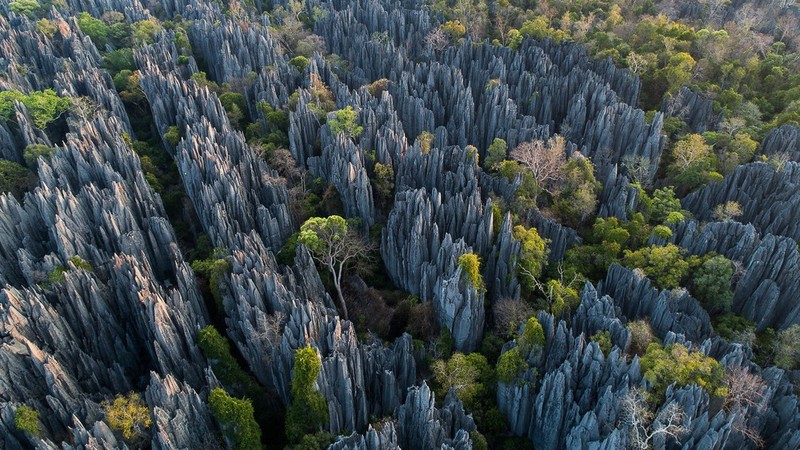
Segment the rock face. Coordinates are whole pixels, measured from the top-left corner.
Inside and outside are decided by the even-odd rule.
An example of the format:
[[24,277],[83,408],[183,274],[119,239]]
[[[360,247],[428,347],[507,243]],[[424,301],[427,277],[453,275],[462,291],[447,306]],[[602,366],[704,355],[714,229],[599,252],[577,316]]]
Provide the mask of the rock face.
[[[178,30],[162,30],[133,54],[140,83],[165,150],[173,159],[199,226],[226,255],[230,268],[217,285],[224,331],[258,381],[288,406],[295,351],[310,344],[323,365],[315,384],[329,406],[326,430],[339,435],[330,449],[471,449],[475,422],[452,391],[436,408],[433,393],[416,368],[421,355],[408,333],[390,343],[357,335],[354,324],[340,318],[308,250],[300,244],[291,265],[278,264],[274,254],[295,231],[287,185],[232,125],[216,91],[191,79],[203,66],[209,79],[241,90],[250,119],[267,118],[263,102],[288,112],[288,146],[298,165],[337,190],[346,217],[359,218],[365,230],[382,222],[380,257],[393,284],[431,304],[438,324],[450,330],[457,350],[468,353],[480,347],[488,302],[508,298],[521,301],[515,265],[522,251],[513,234],[511,213],[495,218],[498,205],[513,202],[522,179],[509,180],[482,169],[480,162],[494,138],[506,139],[510,149],[526,141],[564,135],[569,155],[577,151],[592,158],[601,183],[599,215],[624,219],[638,202],[633,163],[648,168],[647,182],[655,174],[664,144],[663,115],[682,118],[697,133],[715,124],[709,102],[686,90],[649,123],[637,108],[640,79],[606,60],[594,61],[578,45],[526,39],[517,50],[469,40],[438,52],[425,45],[425,37],[440,22],[416,1],[308,0],[301,5],[314,21],[315,39],[348,64],[315,53],[302,73],[288,61],[266,15],[247,17],[206,0],[66,0],[66,5],[41,13],[58,26],[51,37],[0,2],[0,90],[53,90],[60,95],[88,101],[89,108],[67,112],[51,130],[38,129],[28,108],[15,103],[13,117],[0,125],[0,157],[22,163],[26,145],[41,143],[58,149],[37,162],[38,184],[21,199],[0,193],[0,448],[123,449],[127,444],[105,424],[100,401],[128,391],[143,392],[153,418],[150,447],[160,450],[219,446],[219,430],[205,399],[209,390],[220,385],[195,342],[199,330],[211,321],[193,271],[182,253],[161,199],[148,183],[141,160],[125,141],[134,130],[101,54],[70,14],[120,12],[126,23],[169,18],[187,28],[193,55],[182,55],[174,43]],[[800,413],[789,374],[776,368],[761,370],[750,361],[750,350],[714,337],[708,315],[690,295],[659,291],[634,272],[614,264],[601,284],[585,286],[572,318],[538,314],[546,340],[542,349],[506,343],[503,352],[516,347],[528,364],[515,379],[498,387],[497,402],[513,434],[527,437],[537,449],[581,448],[620,449],[629,444],[620,404],[632,388],[648,386],[636,358],[622,353],[632,344],[627,322],[646,318],[664,344],[679,342],[719,359],[727,367],[746,367],[761,374],[767,384],[764,408],[741,415],[721,408],[698,386],[670,386],[665,400],[683,407],[689,431],[676,442],[654,441],[654,448],[753,448],[736,429],[742,416],[771,449],[800,447]],[[744,271],[736,286],[733,309],[765,327],[781,329],[800,321],[797,212],[799,163],[789,162],[780,172],[763,163],[740,167],[728,178],[688,196],[683,203],[699,220],[709,220],[717,203],[740,201],[747,224],[684,222],[674,227],[672,241],[696,254],[718,252],[742,264]],[[552,262],[581,241],[577,232],[534,212],[521,219],[549,241]],[[315,92],[324,82],[336,110],[353,107],[362,133],[331,134],[334,111],[321,111]],[[798,161],[798,128],[786,125],[764,139],[764,154],[787,152]],[[15,428],[14,415],[23,403],[39,411],[43,435],[36,439]],[[457,261],[468,252],[480,257],[485,290],[469,281]],[[393,170],[394,191],[387,195],[373,185],[377,162]],[[590,337],[607,330],[614,348],[606,355]],[[175,146],[162,137],[174,125],[181,138]]]
[[780,171],[765,163],[754,163],[737,167],[735,171],[720,182],[708,185],[686,197],[682,202],[683,206],[690,211],[700,220],[711,220],[715,206],[730,201],[739,202],[743,213],[736,219],[744,223],[750,223],[761,233],[785,236],[796,240],[800,239],[800,226],[796,217],[800,200],[800,192],[797,187],[800,179],[800,163],[788,162]]

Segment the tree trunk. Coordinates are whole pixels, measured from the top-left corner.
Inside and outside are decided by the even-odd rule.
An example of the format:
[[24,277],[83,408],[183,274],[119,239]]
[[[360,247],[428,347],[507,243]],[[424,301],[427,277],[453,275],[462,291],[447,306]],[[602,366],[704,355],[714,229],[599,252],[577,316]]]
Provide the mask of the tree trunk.
[[345,320],[349,320],[348,315],[347,307],[341,290],[340,284],[340,280],[334,278],[334,284],[337,292],[338,298],[339,303],[341,308],[343,317]]

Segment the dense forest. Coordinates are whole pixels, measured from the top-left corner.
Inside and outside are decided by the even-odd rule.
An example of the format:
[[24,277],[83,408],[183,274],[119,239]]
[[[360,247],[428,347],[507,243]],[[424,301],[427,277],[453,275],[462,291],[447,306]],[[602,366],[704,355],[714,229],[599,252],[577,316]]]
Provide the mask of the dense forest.
[[800,53],[800,6],[793,0],[388,0],[1,0],[0,5],[0,449],[539,449],[800,449]]

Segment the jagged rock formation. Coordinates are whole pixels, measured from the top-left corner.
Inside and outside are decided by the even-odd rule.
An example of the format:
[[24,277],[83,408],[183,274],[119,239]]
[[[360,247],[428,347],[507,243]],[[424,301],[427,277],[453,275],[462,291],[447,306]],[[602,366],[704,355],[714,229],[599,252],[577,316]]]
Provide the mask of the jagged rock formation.
[[800,161],[800,127],[793,125],[784,125],[770,131],[761,143],[761,150],[763,154],[770,156],[780,153],[784,153],[788,154],[789,159],[793,161]]
[[717,122],[721,119],[721,115],[713,113],[713,101],[707,98],[685,86],[670,98],[665,100],[662,105],[661,109],[667,116],[679,118],[685,122],[689,130],[693,133],[701,134],[715,128]]
[[797,187],[800,179],[800,163],[788,162],[779,171],[765,163],[754,163],[737,167],[735,171],[720,182],[708,185],[697,191],[692,193],[682,200],[683,206],[694,214],[698,220],[710,220],[717,205],[730,201],[739,202],[743,213],[736,219],[744,223],[751,223],[759,232],[789,237],[795,240],[800,240],[800,222],[796,216],[800,202],[800,192]]

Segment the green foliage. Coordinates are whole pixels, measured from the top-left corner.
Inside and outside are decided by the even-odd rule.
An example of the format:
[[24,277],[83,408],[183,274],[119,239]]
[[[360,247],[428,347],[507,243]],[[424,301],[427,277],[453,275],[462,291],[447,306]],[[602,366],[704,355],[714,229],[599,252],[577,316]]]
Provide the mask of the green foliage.
[[37,30],[44,34],[51,39],[55,36],[55,34],[58,30],[57,26],[54,22],[44,18],[36,21],[36,26]]
[[668,386],[676,382],[678,387],[694,384],[698,385],[711,395],[720,398],[728,394],[725,384],[725,374],[723,366],[713,358],[704,356],[701,351],[690,351],[681,344],[671,344],[664,347],[656,343],[649,345],[645,354],[640,361],[645,376],[652,385],[657,398],[663,399]]
[[714,256],[703,262],[694,275],[693,280],[694,289],[693,294],[703,305],[707,309],[711,312],[722,312],[726,311],[730,308],[733,297],[733,292],[731,286],[731,281],[734,274],[734,267],[731,261],[722,255]]
[[348,105],[346,108],[336,111],[333,119],[329,120],[328,124],[333,135],[343,134],[349,138],[355,138],[359,136],[363,130],[363,127],[358,125],[356,121],[358,112]]
[[[298,242],[306,245],[312,253],[320,255],[326,253],[329,249],[329,242],[334,242],[343,240],[348,232],[348,222],[342,217],[337,215],[333,215],[325,218],[319,217],[313,217],[307,220],[301,227]],[[323,236],[331,236],[327,239]]]
[[220,291],[225,275],[231,271],[230,262],[224,258],[225,249],[215,249],[214,254],[209,258],[202,260],[195,260],[191,265],[192,269],[197,273],[203,276],[209,283],[212,295],[217,303],[218,308],[222,311],[222,294]]
[[372,183],[373,191],[376,195],[378,205],[384,207],[391,205],[395,182],[394,171],[390,164],[385,165],[379,162],[376,162],[374,168],[374,175],[372,179]]
[[164,134],[164,138],[169,145],[173,147],[177,146],[181,139],[181,136],[177,126],[169,126],[167,130]]
[[507,142],[500,138],[495,138],[486,151],[486,154],[483,165],[486,170],[494,171],[507,157]]
[[309,64],[309,61],[307,57],[299,55],[289,60],[289,64],[297,69],[301,73],[305,71]]
[[507,40],[508,38],[508,46],[512,49],[517,50],[521,46],[524,37],[520,31],[515,29],[513,29],[508,32]]
[[294,450],[320,450],[327,449],[329,445],[333,443],[336,438],[336,436],[328,432],[315,432],[317,433],[304,435],[299,443],[292,448]]
[[608,355],[612,348],[612,344],[610,332],[608,330],[604,330],[593,335],[590,339],[591,342],[596,342],[600,348],[604,355]]
[[16,409],[14,417],[14,424],[17,429],[34,437],[39,437],[41,434],[41,427],[39,421],[39,412],[35,409],[26,405],[22,405]]
[[250,400],[231,397],[224,389],[216,388],[209,395],[209,406],[215,418],[219,424],[226,441],[232,450],[261,450],[261,431],[254,418],[254,409]]
[[82,32],[91,39],[99,50],[104,50],[107,42],[110,31],[109,27],[102,20],[92,17],[88,12],[82,12],[78,18],[78,24]]
[[59,97],[51,88],[43,91],[36,91],[26,94],[16,90],[0,92],[0,119],[7,121],[15,120],[15,111],[14,102],[17,101],[25,105],[33,120],[35,125],[41,129],[45,129],[47,125],[57,119],[64,113],[69,110],[71,103],[68,97]]
[[536,317],[531,317],[526,322],[521,333],[517,338],[517,344],[521,352],[526,353],[535,348],[542,348],[545,344],[544,330]]
[[23,154],[26,164],[30,168],[36,167],[37,161],[39,157],[49,158],[50,154],[55,150],[55,148],[42,144],[31,144],[26,147]]
[[800,368],[800,324],[795,324],[777,333],[777,338],[775,342],[774,360],[776,366],[788,370],[792,370]]
[[497,363],[496,371],[498,379],[504,383],[509,384],[513,382],[522,372],[528,368],[528,364],[522,356],[518,348],[514,347],[501,355]]
[[125,439],[131,441],[143,440],[152,422],[149,409],[138,393],[130,392],[126,397],[118,393],[113,401],[107,400],[102,402],[101,405],[105,413],[105,420],[111,429],[115,431],[120,432]]
[[457,352],[448,360],[436,360],[432,366],[433,376],[438,386],[437,396],[442,399],[452,387],[460,400],[469,408],[479,402],[488,394],[494,378],[494,371],[484,356],[478,353],[473,353],[466,355]]
[[[648,213],[649,212],[651,223],[657,224],[667,222],[670,214],[683,212],[679,199],[675,195],[674,188],[670,186],[654,190]],[[671,218],[675,219],[675,215]]]
[[436,354],[442,355],[443,358],[448,358],[452,355],[455,344],[454,338],[448,328],[442,327],[439,334],[436,339],[434,343],[434,350]]
[[230,345],[227,339],[218,332],[212,325],[208,325],[200,330],[198,337],[198,345],[201,350],[208,361],[218,379],[225,385],[228,390],[246,393],[250,396],[255,396],[254,382],[250,376],[240,367],[238,363],[232,355]]
[[26,168],[15,162],[0,159],[0,193],[5,192],[9,192],[20,200],[24,193],[34,186],[35,179],[30,171]]
[[141,46],[152,44],[155,42],[155,35],[160,30],[161,26],[152,20],[142,20],[131,25],[132,31],[132,38],[135,44]]
[[219,99],[221,104],[225,110],[227,116],[232,125],[241,131],[247,119],[247,106],[243,95],[239,93],[227,91],[219,95]]
[[729,341],[739,341],[743,336],[754,335],[756,327],[754,322],[733,313],[727,313],[717,316],[713,321],[713,326],[715,331],[723,338]]
[[540,277],[544,266],[546,265],[549,253],[546,240],[540,237],[535,228],[526,229],[520,225],[516,225],[513,230],[513,236],[521,245],[521,251],[520,258],[516,263],[517,269],[520,273],[521,283],[528,293],[533,293],[536,289],[536,284],[535,280]]
[[473,444],[473,450],[489,450],[489,446],[487,441],[485,437],[481,433],[477,431],[470,432],[470,438]]
[[287,410],[286,419],[286,434],[290,442],[300,442],[304,435],[318,431],[328,420],[328,411],[325,399],[319,392],[314,390],[314,385],[321,369],[321,361],[312,347],[308,346],[296,350],[291,390],[292,400]]
[[655,245],[635,251],[625,251],[623,264],[631,268],[641,268],[659,289],[672,289],[680,286],[683,279],[688,275],[690,267],[683,255],[683,250],[673,244],[668,244],[664,246],[657,246]]
[[597,203],[597,196],[602,186],[595,178],[593,165],[589,159],[581,156],[573,156],[564,167],[564,180],[555,199],[555,209],[563,221],[573,228],[579,228],[594,213]]
[[653,234],[656,238],[664,240],[668,240],[673,235],[672,231],[669,227],[662,225],[658,225],[653,228]]
[[29,18],[33,18],[37,16],[41,11],[41,6],[38,1],[34,0],[13,0],[8,5],[9,10],[17,14],[26,16]]
[[478,255],[474,253],[464,253],[458,259],[458,265],[462,271],[462,277],[465,278],[476,291],[481,292],[485,291],[485,285],[480,270],[480,259]]

